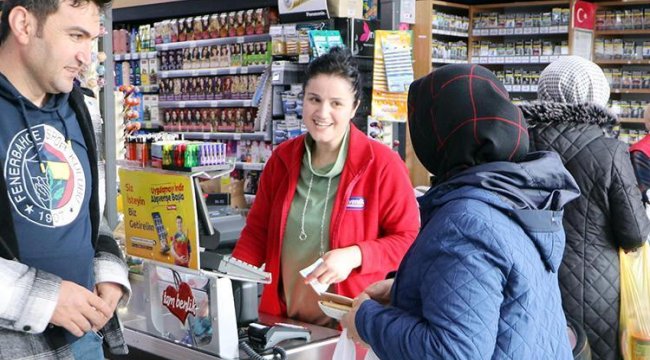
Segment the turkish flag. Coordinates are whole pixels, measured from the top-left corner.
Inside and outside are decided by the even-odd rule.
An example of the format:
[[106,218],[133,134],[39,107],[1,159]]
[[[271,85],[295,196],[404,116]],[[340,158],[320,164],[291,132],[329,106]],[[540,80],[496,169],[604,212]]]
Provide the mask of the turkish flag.
[[592,30],[594,29],[596,9],[597,7],[596,5],[588,2],[578,0],[575,4],[573,14],[574,27],[582,29]]

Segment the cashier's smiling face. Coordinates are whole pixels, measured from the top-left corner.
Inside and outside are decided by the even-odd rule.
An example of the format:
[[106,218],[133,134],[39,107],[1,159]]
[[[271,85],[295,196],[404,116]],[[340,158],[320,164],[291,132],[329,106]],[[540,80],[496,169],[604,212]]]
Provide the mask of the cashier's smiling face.
[[303,120],[310,134],[317,146],[322,146],[326,149],[337,149],[340,145],[359,104],[355,99],[355,94],[351,82],[343,77],[334,75],[319,74],[308,81],[305,89],[303,103]]

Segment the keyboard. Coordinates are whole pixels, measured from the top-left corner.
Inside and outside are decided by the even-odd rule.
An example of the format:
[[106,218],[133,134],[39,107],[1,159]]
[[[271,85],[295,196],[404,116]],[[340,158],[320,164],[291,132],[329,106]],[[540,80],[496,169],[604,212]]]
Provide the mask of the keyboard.
[[200,254],[202,268],[208,269],[246,281],[268,284],[272,281],[271,273],[266,272],[259,268],[235,258],[231,256],[209,251],[205,251]]

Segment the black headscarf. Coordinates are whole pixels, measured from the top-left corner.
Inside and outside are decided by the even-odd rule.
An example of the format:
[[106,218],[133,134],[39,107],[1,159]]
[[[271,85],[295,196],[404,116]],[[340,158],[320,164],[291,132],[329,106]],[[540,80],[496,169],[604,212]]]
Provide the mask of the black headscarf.
[[526,123],[519,109],[509,99],[508,93],[493,73],[480,65],[462,64],[445,65],[411,84],[408,97],[410,134],[416,155],[429,172],[437,176],[437,182],[443,181],[463,170],[479,164],[496,161],[506,161],[517,162],[527,154],[529,141]]

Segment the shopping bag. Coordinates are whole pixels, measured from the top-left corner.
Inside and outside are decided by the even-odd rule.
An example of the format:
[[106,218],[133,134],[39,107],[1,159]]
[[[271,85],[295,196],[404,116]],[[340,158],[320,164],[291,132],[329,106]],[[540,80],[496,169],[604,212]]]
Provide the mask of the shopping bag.
[[356,360],[356,353],[355,346],[353,341],[347,337],[347,329],[344,328],[340,336],[338,341],[333,355],[332,360]]
[[620,317],[621,348],[625,360],[650,360],[650,246],[647,242],[635,252],[626,253],[619,249],[620,265],[621,304]]
[[[353,341],[347,337],[347,329],[344,328],[340,336],[338,341],[333,355],[331,360],[356,360],[356,349],[354,341]],[[366,354],[363,360],[380,360],[372,350],[373,349],[369,349]]]

